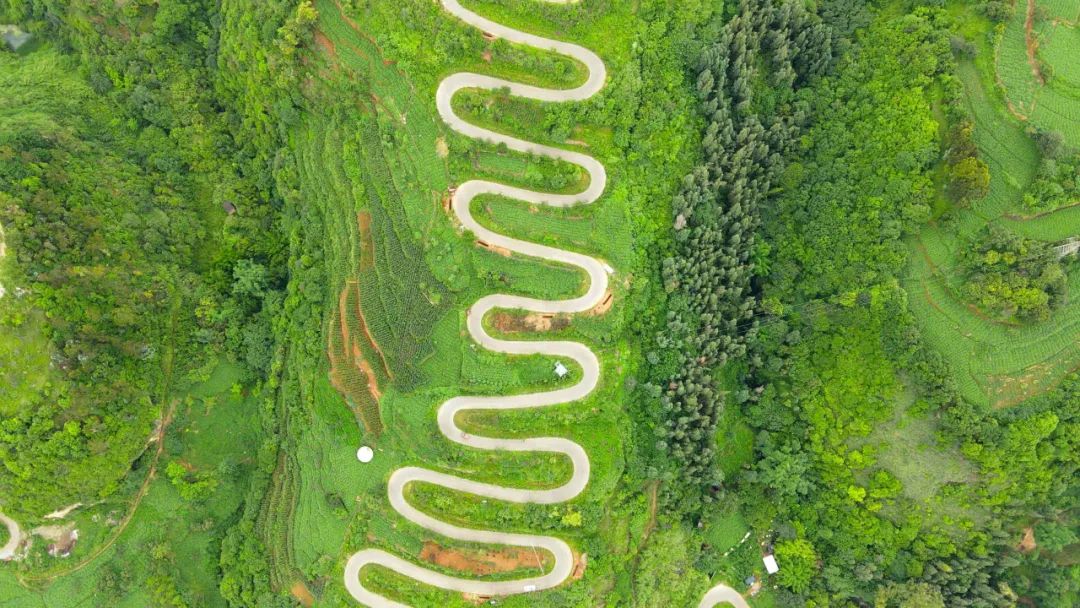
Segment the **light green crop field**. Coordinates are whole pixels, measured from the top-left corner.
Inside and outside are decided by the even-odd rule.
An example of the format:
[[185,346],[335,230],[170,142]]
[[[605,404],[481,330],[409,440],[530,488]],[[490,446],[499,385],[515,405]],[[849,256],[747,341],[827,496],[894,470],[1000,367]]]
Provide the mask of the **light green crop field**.
[[1061,132],[1072,145],[1080,145],[1080,117],[1077,110],[1080,105],[1080,70],[1075,59],[1080,53],[1080,30],[1076,19],[1080,13],[1075,4],[1062,0],[1018,0],[1015,12],[1006,25],[994,49],[996,74],[1012,113],[1018,118],[1042,129]]
[[1080,7],[1072,0],[1040,0],[1038,4],[1045,10],[1050,18],[1054,20],[1069,22],[1075,24],[1080,22]]
[[[585,78],[582,65],[527,48],[484,41],[482,34],[444,15],[436,2],[406,0],[404,11],[426,24],[427,36],[401,26],[396,11],[380,4],[357,11],[319,0],[316,77],[304,93],[310,101],[303,126],[293,134],[302,193],[315,224],[324,226],[327,301],[336,305],[353,297],[341,291],[357,285],[359,306],[327,306],[330,358],[353,342],[376,374],[381,432],[372,432],[354,418],[346,401],[326,376],[312,379],[313,414],[298,430],[291,530],[287,541],[294,567],[322,606],[352,605],[340,582],[345,558],[358,548],[377,547],[417,561],[426,543],[481,556],[501,548],[470,545],[437,536],[402,519],[386,501],[386,482],[393,469],[410,464],[516,487],[554,487],[570,477],[570,464],[560,455],[487,452],[462,448],[444,439],[436,426],[436,408],[458,394],[501,394],[547,390],[576,382],[580,372],[573,364],[568,378],[556,379],[548,356],[506,357],[478,348],[465,333],[466,308],[483,295],[500,292],[547,298],[570,298],[584,291],[586,277],[574,269],[484,248],[460,232],[445,205],[450,185],[478,177],[553,192],[579,192],[587,178],[575,167],[496,149],[447,131],[434,111],[434,89],[442,75],[467,69],[546,86],[572,86]],[[554,210],[492,197],[473,202],[477,220],[499,232],[600,257],[617,269],[611,284],[615,305],[604,315],[580,315],[553,335],[513,334],[514,340],[557,336],[587,343],[601,359],[604,372],[599,388],[584,401],[532,411],[473,414],[459,420],[471,432],[487,436],[565,436],[579,442],[591,456],[591,481],[586,491],[571,503],[549,506],[503,504],[428,486],[409,487],[410,500],[419,508],[465,526],[558,535],[589,556],[584,586],[609,586],[612,573],[643,537],[644,517],[616,540],[603,535],[607,512],[635,507],[615,497],[624,465],[624,380],[637,356],[624,336],[633,278],[653,229],[649,223],[664,217],[674,186],[651,183],[645,166],[626,163],[625,149],[613,143],[605,114],[580,103],[554,109],[491,97],[478,99],[475,121],[537,141],[552,141],[549,112],[569,120],[573,129],[555,144],[587,151],[609,167],[609,192],[590,207]],[[630,3],[591,12],[568,31],[545,31],[544,20],[498,2],[469,5],[508,24],[588,45],[605,57],[616,90],[639,24]],[[689,166],[691,90],[680,90],[657,141],[639,144],[644,155],[664,147],[666,171],[680,176]],[[377,568],[364,570],[365,584],[414,605],[470,606],[461,596],[429,588]],[[467,36],[476,53],[433,51],[440,36]],[[506,606],[563,605],[557,590],[539,596],[506,598]],[[375,462],[362,466],[354,456],[361,443],[376,448]],[[485,576],[510,579],[536,573],[533,565]],[[374,339],[357,341],[360,313]],[[554,15],[566,8],[539,7]]]
[[[1080,364],[1080,302],[1074,299],[1062,306],[1047,321],[1014,326],[989,319],[962,299],[959,260],[962,247],[991,221],[1031,238],[1054,242],[1080,233],[1080,216],[1075,208],[1066,208],[1043,216],[1025,217],[1021,202],[1023,193],[1034,177],[1039,160],[1038,151],[1015,115],[1022,99],[1015,96],[1004,102],[996,96],[990,69],[984,63],[962,62],[959,68],[970,110],[976,124],[975,135],[981,158],[989,165],[991,178],[989,194],[970,209],[958,211],[957,221],[947,226],[931,223],[913,240],[907,283],[909,304],[918,319],[926,341],[944,355],[952,367],[957,385],[965,397],[978,404],[1005,407],[1049,389]],[[1019,75],[1027,64],[1025,57],[1016,58],[1010,34],[1016,23],[1010,22],[1000,43],[996,64],[998,77],[1004,82],[1013,69]],[[1080,288],[1080,272],[1070,272],[1069,287],[1073,294]],[[1023,53],[1022,30],[1019,51]]]

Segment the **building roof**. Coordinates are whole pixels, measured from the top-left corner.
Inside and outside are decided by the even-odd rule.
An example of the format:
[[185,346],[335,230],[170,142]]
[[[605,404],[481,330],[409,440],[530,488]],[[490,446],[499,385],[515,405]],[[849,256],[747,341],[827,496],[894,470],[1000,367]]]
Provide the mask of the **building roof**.
[[555,372],[557,376],[561,378],[567,375],[569,371],[562,362],[556,362],[555,367]]
[[774,555],[769,554],[764,556],[763,560],[766,570],[769,574],[773,574],[779,571],[779,567],[775,558]]

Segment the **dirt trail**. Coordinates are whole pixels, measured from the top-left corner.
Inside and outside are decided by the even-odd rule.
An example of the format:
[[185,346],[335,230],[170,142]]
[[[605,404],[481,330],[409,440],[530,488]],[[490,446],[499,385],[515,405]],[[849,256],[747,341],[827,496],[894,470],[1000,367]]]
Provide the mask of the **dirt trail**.
[[98,546],[88,555],[69,569],[44,576],[22,575],[17,575],[20,584],[27,586],[51,581],[57,578],[71,574],[80,570],[95,560],[113,545],[120,537],[133,518],[141,502],[148,492],[151,484],[155,477],[160,458],[164,450],[165,436],[166,431],[174,416],[177,400],[174,400],[170,405],[157,431],[155,440],[157,445],[149,471],[126,514],[113,531],[111,537],[104,543]]
[[1043,74],[1037,57],[1038,41],[1034,33],[1034,23],[1036,7],[1036,0],[1027,0],[1026,16],[1024,28],[1025,36],[1025,44],[1027,55],[1029,65],[1036,80],[1040,85],[1045,85],[1045,79]]

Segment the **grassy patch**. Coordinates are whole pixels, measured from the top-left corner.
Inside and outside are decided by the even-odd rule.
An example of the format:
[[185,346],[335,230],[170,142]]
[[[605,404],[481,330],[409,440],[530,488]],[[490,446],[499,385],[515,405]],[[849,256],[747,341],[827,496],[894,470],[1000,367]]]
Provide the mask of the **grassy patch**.
[[716,434],[717,454],[717,460],[726,479],[735,478],[745,465],[752,464],[754,457],[754,430],[743,418],[740,408],[730,403],[726,406],[717,426]]
[[904,496],[919,503],[925,504],[938,494],[944,485],[952,483],[967,484],[976,481],[977,468],[966,460],[955,447],[939,446],[935,422],[924,411],[920,411],[913,391],[909,388],[897,397],[892,419],[889,423],[878,425],[865,441],[877,447],[874,452],[878,464],[896,476],[902,483]]
[[13,302],[14,294],[8,294],[0,303],[0,415],[8,416],[16,414],[32,404],[44,393],[50,382],[55,380],[50,369],[50,357],[51,345],[42,333],[34,311],[18,302]]
[[[726,551],[735,547],[743,538],[750,529],[743,517],[737,511],[729,514],[719,514],[707,525],[704,535],[714,551]],[[747,542],[752,542],[749,538]]]

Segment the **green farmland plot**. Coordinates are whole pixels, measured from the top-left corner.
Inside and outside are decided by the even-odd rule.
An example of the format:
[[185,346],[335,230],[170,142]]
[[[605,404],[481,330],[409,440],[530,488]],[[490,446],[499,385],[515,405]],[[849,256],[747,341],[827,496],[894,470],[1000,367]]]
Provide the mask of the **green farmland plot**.
[[998,38],[994,51],[996,76],[1011,110],[1016,117],[1043,130],[1061,132],[1072,145],[1080,145],[1080,72],[1076,59],[1080,53],[1080,30],[1077,23],[1078,9],[1075,3],[1064,0],[1022,0],[1017,2],[1015,11]]
[[[1039,46],[1039,54],[1052,68],[1051,86],[1066,91],[1080,91],[1080,64],[1074,60],[1063,60],[1062,58],[1076,58],[1080,52],[1080,27],[1055,27],[1052,32]],[[1074,114],[1073,121],[1077,120]]]
[[[1080,233],[1080,216],[1073,207],[1037,217],[1024,217],[1020,201],[1024,190],[1033,178],[1040,155],[1029,137],[984,86],[973,63],[965,61],[959,68],[976,126],[975,135],[980,154],[990,167],[991,181],[988,195],[968,210],[960,210],[955,224],[927,226],[913,242],[908,281],[909,305],[918,318],[926,341],[945,356],[954,371],[957,384],[963,395],[973,402],[1001,407],[1011,405],[1055,386],[1068,372],[1080,367],[1080,301],[1073,298],[1043,322],[1015,325],[995,321],[966,302],[961,293],[963,279],[959,274],[960,256],[972,237],[991,221],[1032,239],[1056,242]],[[1073,271],[1069,280],[1070,293],[1076,294],[1080,288],[1080,272]]]
[[1051,20],[1061,22],[1066,22],[1074,24],[1080,23],[1080,7],[1072,0],[1039,0],[1038,5],[1043,9]]

